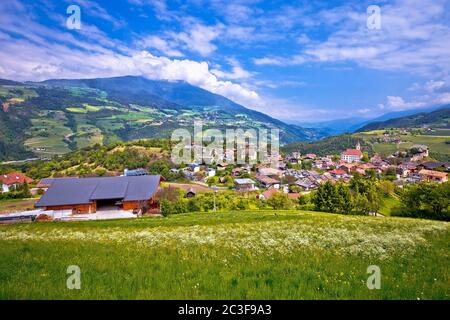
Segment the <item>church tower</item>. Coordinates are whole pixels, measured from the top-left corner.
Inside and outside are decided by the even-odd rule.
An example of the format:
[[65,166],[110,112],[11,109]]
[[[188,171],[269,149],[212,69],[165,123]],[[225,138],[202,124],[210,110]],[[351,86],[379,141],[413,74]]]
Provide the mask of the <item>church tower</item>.
[[359,140],[358,143],[356,145],[356,150],[361,150],[361,146]]

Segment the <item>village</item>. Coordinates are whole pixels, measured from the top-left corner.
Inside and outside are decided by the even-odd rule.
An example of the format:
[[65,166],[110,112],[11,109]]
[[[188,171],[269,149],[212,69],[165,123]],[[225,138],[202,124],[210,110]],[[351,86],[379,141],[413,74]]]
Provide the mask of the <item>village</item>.
[[358,141],[354,149],[347,149],[339,155],[331,155],[320,157],[314,154],[302,154],[298,151],[283,155],[277,153],[271,154],[267,163],[240,165],[228,163],[226,157],[216,164],[194,164],[170,168],[171,172],[181,174],[184,178],[184,183],[166,183],[163,176],[151,175],[144,169],[124,170],[123,174],[113,177],[69,177],[47,178],[36,181],[19,172],[4,174],[0,179],[2,194],[23,189],[25,184],[32,196],[39,198],[34,205],[34,210],[11,212],[0,215],[0,222],[7,223],[20,221],[49,220],[88,220],[122,218],[133,218],[143,214],[159,214],[159,204],[157,199],[157,192],[165,188],[179,188],[184,194],[184,198],[194,198],[199,193],[228,191],[265,201],[277,194],[286,194],[288,198],[294,201],[312,192],[325,183],[347,183],[356,175],[364,176],[369,174],[392,181],[397,187],[426,181],[440,183],[447,182],[450,163],[429,160],[429,148],[425,145],[413,145],[409,152],[401,154],[397,153],[384,158],[376,154],[369,159]]

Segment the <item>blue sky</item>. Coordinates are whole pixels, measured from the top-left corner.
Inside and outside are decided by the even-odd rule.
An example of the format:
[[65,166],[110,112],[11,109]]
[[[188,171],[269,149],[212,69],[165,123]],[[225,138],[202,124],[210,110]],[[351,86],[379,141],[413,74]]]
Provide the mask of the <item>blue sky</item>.
[[[252,0],[202,1],[127,0],[117,1],[70,0],[1,0],[0,5],[0,77],[17,80],[42,80],[52,78],[86,78],[128,75],[142,75],[152,79],[184,80],[192,84],[225,96],[248,107],[264,112],[282,120],[317,121],[351,117],[370,117],[389,112],[450,103],[450,1],[439,0],[401,1],[262,1]],[[81,30],[69,30],[66,25],[68,5],[78,5],[81,10]],[[368,29],[368,5],[379,5],[381,22],[380,29]]]

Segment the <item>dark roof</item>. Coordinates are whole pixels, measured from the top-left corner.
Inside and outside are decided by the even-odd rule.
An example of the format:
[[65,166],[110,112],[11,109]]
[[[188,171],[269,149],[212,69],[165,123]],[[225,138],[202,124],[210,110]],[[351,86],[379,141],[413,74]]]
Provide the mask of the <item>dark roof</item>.
[[426,168],[431,169],[435,169],[439,167],[448,167],[449,165],[448,163],[444,162],[438,162],[428,161],[426,162],[422,162],[424,163],[420,164]]
[[137,201],[150,199],[157,191],[162,176],[134,176],[83,178],[67,178],[55,179],[48,190],[36,204],[36,207],[56,206],[80,204],[87,204],[91,203],[95,200],[118,199],[125,201]]
[[126,176],[138,176],[147,175],[149,174],[147,170],[143,169],[137,169],[135,170],[126,170],[124,174]]

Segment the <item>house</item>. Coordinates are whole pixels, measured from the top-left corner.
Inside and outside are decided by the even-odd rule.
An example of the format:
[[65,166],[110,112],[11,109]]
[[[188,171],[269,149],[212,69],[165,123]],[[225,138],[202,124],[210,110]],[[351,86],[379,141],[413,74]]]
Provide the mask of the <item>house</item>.
[[206,175],[209,179],[209,177],[214,177],[216,174],[216,170],[211,168],[209,168],[208,170],[207,168]]
[[235,168],[233,168],[232,171],[232,175],[235,177],[237,177],[241,175],[244,171],[244,169],[239,167]]
[[147,176],[130,176],[108,177],[82,178],[64,178],[56,179],[51,182],[47,191],[35,205],[38,208],[42,208],[45,210],[71,210],[75,213],[93,213],[104,210],[139,210],[142,205],[146,204],[152,209],[158,209],[159,205],[155,199],[155,195],[163,178],[159,175],[155,176],[145,175]]
[[414,163],[409,162],[405,162],[397,166],[396,171],[397,174],[401,177],[408,177],[412,173],[416,171],[417,167]]
[[225,162],[219,162],[217,165],[217,170],[221,171],[226,169],[228,166],[229,165]]
[[280,177],[283,175],[283,171],[281,170],[269,167],[261,167],[258,169],[258,173],[263,176],[275,176]]
[[124,171],[123,175],[126,176],[140,176],[147,175],[149,174],[147,170],[143,169],[139,169],[133,170],[124,169]]
[[333,177],[337,179],[342,178],[346,175],[346,171],[338,169],[334,169],[336,170],[329,171],[329,172]]
[[361,147],[359,143],[358,142],[355,149],[348,149],[345,151],[341,153],[341,160],[343,160],[349,163],[355,162],[359,162],[363,156],[363,154],[361,151]]
[[421,178],[421,179],[429,181],[437,182],[441,183],[449,181],[448,180],[448,173],[436,171],[423,169],[418,172],[418,173]]
[[266,200],[270,199],[273,195],[279,193],[280,191],[272,188],[265,191],[259,195],[258,196],[259,199],[262,200]]
[[0,175],[0,179],[1,191],[5,193],[6,192],[12,191],[14,190],[21,185],[25,183],[29,184],[30,183],[34,182],[34,180],[19,172],[11,172],[13,173],[3,174],[5,175]]
[[310,179],[305,178],[297,181],[296,184],[297,185],[303,189],[303,191],[310,191],[318,188],[318,184],[311,181]]
[[274,188],[278,189],[279,187],[280,182],[278,180],[262,175],[258,175],[257,174],[256,179],[259,183],[261,183],[264,188],[268,188],[273,186]]
[[311,160],[316,159],[317,157],[317,155],[312,153],[309,153],[305,155],[304,159]]
[[418,168],[430,170],[434,170],[439,169],[449,170],[450,168],[450,163],[448,162],[442,162],[426,161],[428,162],[424,162],[418,165]]
[[348,175],[349,174],[352,172],[350,171],[354,171],[356,167],[356,164],[350,163],[348,163],[344,161],[338,165],[338,169],[341,170],[345,171]]
[[246,179],[235,179],[234,182],[235,190],[243,192],[252,191],[256,190],[254,181],[248,178],[244,178]]
[[194,198],[196,195],[196,193],[194,189],[192,188],[190,188],[187,192],[185,196],[187,198]]

